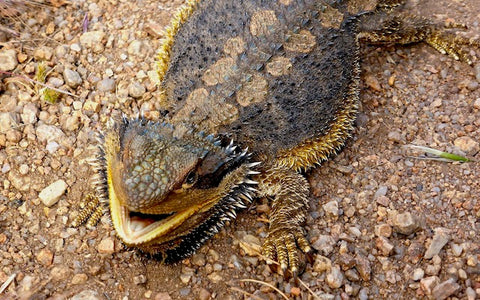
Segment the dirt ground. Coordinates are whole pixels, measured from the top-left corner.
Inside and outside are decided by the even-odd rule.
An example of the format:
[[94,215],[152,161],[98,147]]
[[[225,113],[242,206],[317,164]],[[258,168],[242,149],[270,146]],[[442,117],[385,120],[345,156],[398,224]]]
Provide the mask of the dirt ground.
[[[94,229],[68,226],[80,201],[91,191],[90,180],[93,171],[86,161],[94,154],[95,134],[110,116],[122,113],[132,116],[141,111],[157,118],[155,100],[158,94],[154,81],[155,53],[165,25],[182,1],[73,0],[68,2],[53,1],[41,6],[13,3],[20,13],[12,19],[2,19],[0,64],[16,75],[3,74],[0,99],[0,285],[0,299],[282,299],[282,292],[288,299],[416,299],[429,298],[474,299],[480,297],[480,199],[479,162],[456,163],[422,159],[423,154],[405,146],[414,144],[459,154],[478,161],[480,136],[480,49],[469,48],[474,60],[473,66],[452,59],[423,44],[404,47],[362,47],[361,107],[353,137],[337,157],[306,173],[312,188],[311,207],[306,226],[309,240],[317,251],[297,283],[272,272],[256,253],[266,234],[267,202],[260,200],[239,215],[237,219],[209,241],[192,257],[174,265],[165,265],[121,245],[106,215]],[[480,2],[475,0],[427,0],[410,3],[412,12],[442,23],[454,21],[469,25],[463,36],[480,38]],[[63,94],[54,105],[45,101],[36,86],[23,77],[33,78],[41,61],[48,67],[47,83],[72,95]],[[38,196],[46,187],[61,179],[59,202],[46,203]]]

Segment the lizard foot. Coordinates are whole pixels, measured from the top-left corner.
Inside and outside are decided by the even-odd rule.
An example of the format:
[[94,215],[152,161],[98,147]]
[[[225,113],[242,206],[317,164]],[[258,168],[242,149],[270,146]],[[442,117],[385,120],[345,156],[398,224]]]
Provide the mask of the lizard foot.
[[75,217],[71,223],[71,227],[78,227],[86,222],[87,227],[94,227],[97,223],[104,213],[104,209],[99,200],[99,198],[89,193],[82,201],[79,206],[79,214]]
[[306,239],[304,230],[300,227],[283,226],[277,227],[270,231],[263,246],[263,252],[267,258],[267,264],[273,264],[277,260],[284,275],[288,270],[296,278],[297,274],[299,274],[301,270],[301,265],[305,263],[300,260],[299,249],[304,253],[309,254],[312,250],[307,239]]
[[480,49],[480,40],[472,38],[467,38],[451,33],[444,32],[440,31],[435,31],[430,34],[424,41],[441,53],[448,55],[456,60],[462,61],[472,65],[473,63],[471,56],[464,50],[463,50],[462,46],[472,46]]

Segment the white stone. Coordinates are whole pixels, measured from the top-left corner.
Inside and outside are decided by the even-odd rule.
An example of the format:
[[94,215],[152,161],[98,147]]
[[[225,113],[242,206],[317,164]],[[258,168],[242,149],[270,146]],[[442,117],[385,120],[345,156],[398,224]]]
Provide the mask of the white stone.
[[6,50],[0,51],[0,70],[5,71],[11,71],[15,69],[18,64],[17,55],[15,50],[13,49],[10,49]]
[[65,192],[67,188],[67,185],[64,180],[60,179],[51,184],[47,187],[42,190],[39,194],[39,197],[45,206],[50,207],[57,203],[60,198]]

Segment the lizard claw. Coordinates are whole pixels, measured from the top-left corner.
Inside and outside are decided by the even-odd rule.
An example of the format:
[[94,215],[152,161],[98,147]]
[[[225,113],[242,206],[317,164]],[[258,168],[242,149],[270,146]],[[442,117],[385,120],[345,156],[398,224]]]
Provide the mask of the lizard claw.
[[440,31],[433,31],[430,35],[426,37],[425,42],[427,43],[441,53],[448,55],[456,60],[459,60],[467,63],[471,66],[473,64],[472,60],[470,56],[467,52],[462,49],[462,46],[471,46],[475,47],[480,48],[480,40],[474,39],[473,38],[469,39],[461,36]]
[[99,198],[91,194],[88,194],[79,205],[79,214],[75,217],[71,223],[71,227],[78,227],[86,222],[87,227],[94,227],[97,223],[104,213],[103,207],[100,202]]
[[280,227],[270,231],[263,246],[263,252],[267,259],[267,263],[271,265],[277,261],[283,274],[286,275],[290,273],[295,279],[302,269],[305,264],[304,259],[300,260],[299,249],[304,253],[311,253],[311,248],[307,239],[306,239],[304,230],[300,227]]

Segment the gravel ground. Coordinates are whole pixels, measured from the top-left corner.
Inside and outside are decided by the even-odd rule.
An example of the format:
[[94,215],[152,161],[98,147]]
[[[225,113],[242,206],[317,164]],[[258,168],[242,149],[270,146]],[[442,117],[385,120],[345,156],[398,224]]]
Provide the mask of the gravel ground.
[[[410,144],[421,145],[460,154],[479,160],[480,112],[480,63],[472,66],[452,60],[425,46],[378,48],[366,45],[363,50],[362,106],[354,136],[340,155],[307,174],[312,190],[310,215],[307,221],[308,238],[317,252],[297,284],[271,271],[256,254],[265,236],[268,203],[259,201],[238,217],[237,221],[212,239],[192,257],[176,265],[165,265],[124,247],[116,237],[107,216],[94,229],[70,228],[71,216],[84,196],[90,192],[89,178],[93,173],[87,162],[95,150],[95,133],[109,117],[124,112],[131,116],[141,111],[151,118],[157,118],[154,58],[164,26],[181,1],[74,0],[59,7],[28,7],[9,28],[20,34],[0,33],[0,69],[32,78],[41,61],[48,67],[47,84],[73,94],[62,96],[54,105],[45,102],[37,88],[20,77],[3,76],[0,99],[0,283],[11,282],[1,288],[0,299],[195,299],[281,298],[279,293],[265,284],[243,280],[258,280],[273,285],[292,299],[407,298],[474,299],[480,296],[480,222],[480,165],[476,162],[459,164],[419,159],[422,154],[403,147]],[[480,37],[480,2],[473,0],[427,0],[411,9],[440,22],[451,20],[468,24],[467,37]]]

